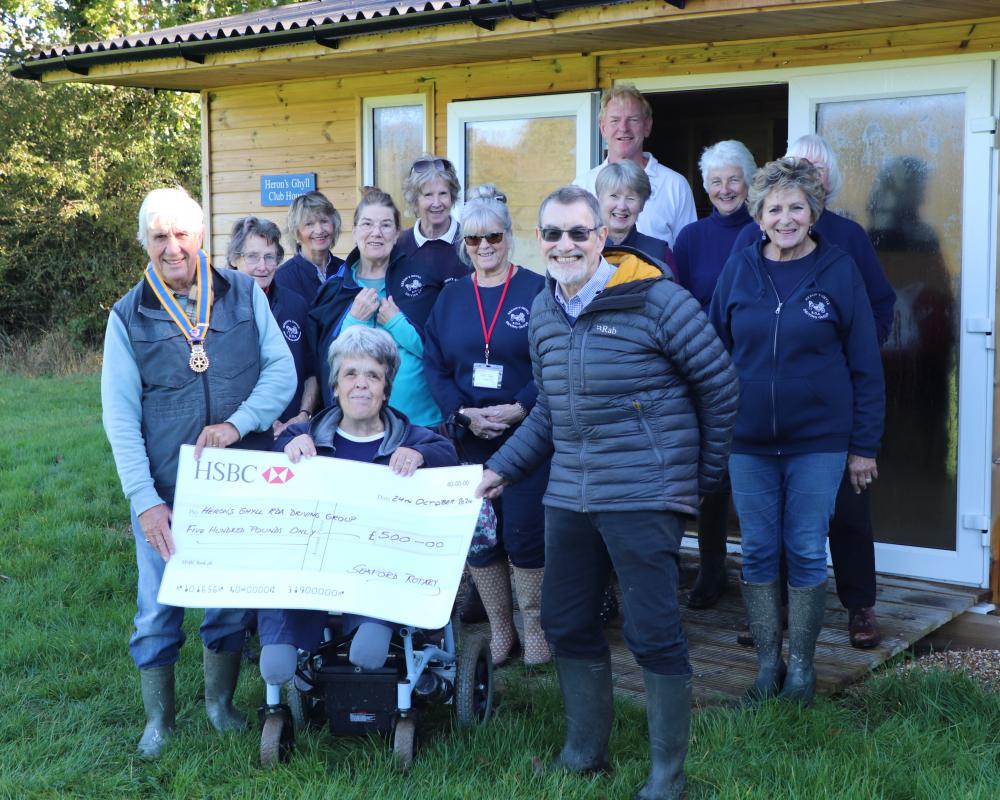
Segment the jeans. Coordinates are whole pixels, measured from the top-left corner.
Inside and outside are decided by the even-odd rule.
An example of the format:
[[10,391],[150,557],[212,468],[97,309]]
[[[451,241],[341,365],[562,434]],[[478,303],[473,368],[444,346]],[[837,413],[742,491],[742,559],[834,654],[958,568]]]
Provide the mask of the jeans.
[[[130,639],[129,650],[139,670],[175,664],[179,657],[179,650],[185,639],[182,627],[185,609],[161,604],[156,600],[166,563],[151,545],[146,542],[136,512],[132,509],[132,525],[138,570],[137,605],[138,609],[134,619],[135,630]],[[248,612],[242,609],[205,609],[200,635],[206,647],[215,652],[239,652],[244,642]]]
[[813,586],[827,580],[825,543],[839,485],[845,468],[846,452],[779,455],[775,456],[735,453],[730,456],[729,469],[734,501],[740,521],[743,557],[743,579],[751,583],[768,583],[778,579],[780,557],[783,550],[787,561],[789,585],[798,589]]
[[546,563],[542,589],[541,624],[555,657],[578,659],[602,658],[609,650],[598,615],[612,565],[618,577],[623,600],[625,641],[640,666],[660,675],[690,675],[687,642],[681,623],[677,596],[678,578],[678,553],[683,531],[682,516],[668,511],[578,512],[546,507],[545,521]]

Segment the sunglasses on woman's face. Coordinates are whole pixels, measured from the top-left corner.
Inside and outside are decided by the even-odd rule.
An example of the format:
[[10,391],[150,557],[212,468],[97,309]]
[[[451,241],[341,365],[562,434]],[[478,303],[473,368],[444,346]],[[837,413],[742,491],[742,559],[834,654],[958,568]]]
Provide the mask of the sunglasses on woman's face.
[[551,243],[560,241],[564,233],[567,234],[572,241],[580,243],[588,240],[591,233],[597,230],[597,227],[590,228],[579,226],[568,229],[564,229],[553,227],[547,227],[541,228],[540,233],[542,239],[547,242]]
[[453,172],[455,171],[451,162],[446,159],[436,158],[434,159],[420,159],[414,162],[411,167],[411,172],[420,172],[432,168]]
[[484,238],[488,244],[495,245],[502,241],[504,237],[504,232],[496,232],[483,235],[468,235],[463,238],[467,246],[472,247],[478,247]]

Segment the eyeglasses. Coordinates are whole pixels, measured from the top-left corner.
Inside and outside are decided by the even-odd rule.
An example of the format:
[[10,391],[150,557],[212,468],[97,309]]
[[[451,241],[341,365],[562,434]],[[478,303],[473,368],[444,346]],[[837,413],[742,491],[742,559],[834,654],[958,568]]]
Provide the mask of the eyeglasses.
[[363,234],[369,233],[377,227],[382,234],[391,234],[396,228],[395,222],[388,220],[383,220],[376,225],[373,221],[364,219],[358,222],[355,228]]
[[249,253],[242,253],[240,254],[248,265],[255,266],[263,262],[268,265],[275,265],[278,261],[277,255],[273,254],[264,254],[253,252]]
[[438,158],[432,159],[419,159],[412,164],[411,168],[411,172],[420,172],[432,168],[453,172],[455,172],[454,166],[448,159]]
[[504,232],[495,232],[482,235],[468,235],[464,236],[464,240],[467,246],[472,247],[478,247],[484,238],[488,244],[495,245],[502,241],[504,237]]
[[592,233],[599,229],[596,227],[589,228],[581,226],[577,226],[569,229],[564,229],[552,227],[547,227],[541,228],[540,234],[542,239],[547,242],[553,243],[561,240],[564,233],[569,235],[570,239],[575,242],[582,242],[587,241]]

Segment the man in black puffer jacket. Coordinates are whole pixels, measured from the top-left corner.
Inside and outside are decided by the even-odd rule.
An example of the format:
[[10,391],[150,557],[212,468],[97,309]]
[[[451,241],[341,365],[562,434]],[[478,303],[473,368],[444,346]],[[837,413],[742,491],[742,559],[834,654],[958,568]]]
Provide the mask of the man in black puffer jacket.
[[549,195],[540,207],[538,237],[550,280],[531,309],[530,346],[539,401],[510,440],[487,463],[479,493],[493,497],[552,455],[551,473],[546,496],[546,567],[542,598],[542,624],[556,660],[565,707],[566,742],[553,767],[582,772],[607,769],[612,713],[611,657],[598,618],[602,594],[612,566],[618,575],[625,609],[625,639],[645,675],[653,768],[638,798],[673,798],[682,795],[689,726],[690,669],[677,599],[678,553],[683,532],[683,515],[697,512],[698,495],[712,489],[724,472],[738,401],[737,379],[726,352],[695,298],[668,278],[670,270],[627,248],[601,253],[607,234],[595,197],[577,187],[564,187]]

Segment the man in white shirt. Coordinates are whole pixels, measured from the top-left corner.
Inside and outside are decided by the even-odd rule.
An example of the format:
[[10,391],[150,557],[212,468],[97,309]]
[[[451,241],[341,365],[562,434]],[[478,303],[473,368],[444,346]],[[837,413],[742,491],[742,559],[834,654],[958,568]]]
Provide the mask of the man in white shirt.
[[600,165],[577,177],[574,183],[594,194],[597,174],[607,164],[630,159],[644,169],[650,180],[652,194],[639,215],[636,226],[641,233],[664,240],[672,247],[680,230],[697,219],[692,191],[686,179],[680,174],[660,163],[651,153],[642,151],[643,143],[652,129],[652,110],[648,102],[634,86],[619,84],[604,92],[602,97],[599,124],[600,130],[607,143],[607,158]]

